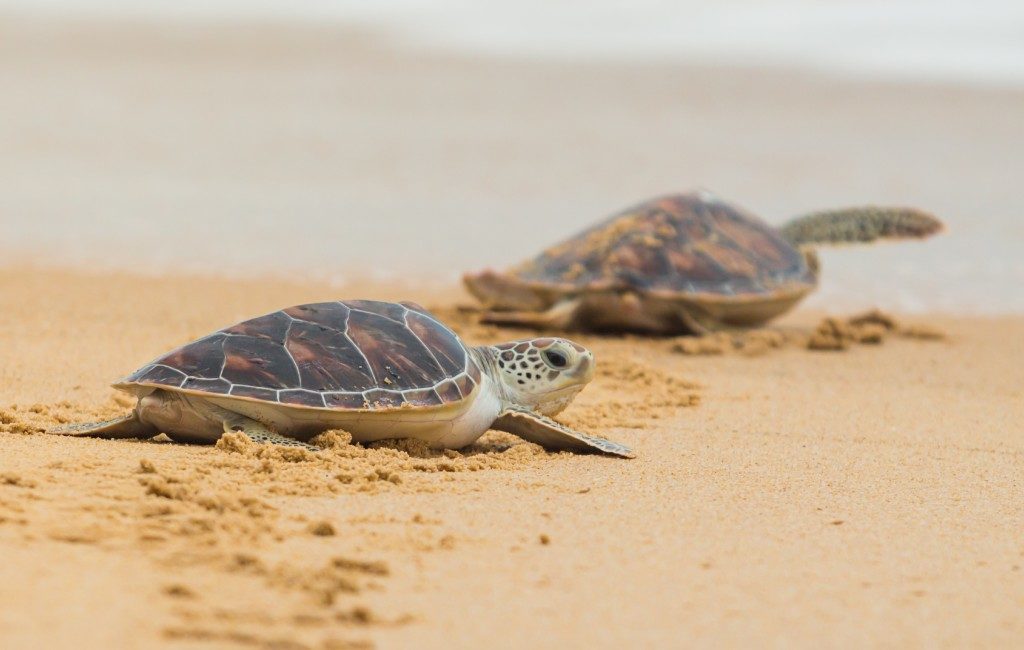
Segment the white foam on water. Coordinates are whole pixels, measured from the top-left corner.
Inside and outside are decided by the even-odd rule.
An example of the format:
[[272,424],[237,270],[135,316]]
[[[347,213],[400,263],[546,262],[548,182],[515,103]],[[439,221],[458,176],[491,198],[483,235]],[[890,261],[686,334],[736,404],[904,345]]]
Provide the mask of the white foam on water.
[[1024,3],[1020,0],[719,0],[563,0],[559,2],[536,0],[489,2],[478,0],[148,0],[0,0],[0,8],[48,13],[228,21],[262,19],[337,23],[375,28],[412,42],[465,51],[537,58],[680,61],[713,64],[776,66],[886,78],[954,81],[964,83],[1024,85]]

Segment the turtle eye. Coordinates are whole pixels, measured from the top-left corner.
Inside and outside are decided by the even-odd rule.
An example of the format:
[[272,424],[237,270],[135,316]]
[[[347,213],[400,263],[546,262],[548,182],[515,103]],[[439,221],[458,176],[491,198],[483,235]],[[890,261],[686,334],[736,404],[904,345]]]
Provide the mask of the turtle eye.
[[564,354],[556,350],[548,350],[543,352],[543,355],[546,361],[552,366],[559,369],[565,368],[568,364],[568,359]]

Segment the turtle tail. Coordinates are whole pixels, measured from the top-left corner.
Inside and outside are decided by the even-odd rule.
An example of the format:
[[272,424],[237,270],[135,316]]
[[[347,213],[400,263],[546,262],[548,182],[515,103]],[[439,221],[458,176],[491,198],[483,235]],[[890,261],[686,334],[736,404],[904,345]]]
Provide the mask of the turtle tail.
[[869,206],[816,212],[793,219],[781,228],[781,232],[786,239],[798,246],[817,244],[868,243],[881,239],[922,239],[942,231],[945,225],[935,216],[917,209]]

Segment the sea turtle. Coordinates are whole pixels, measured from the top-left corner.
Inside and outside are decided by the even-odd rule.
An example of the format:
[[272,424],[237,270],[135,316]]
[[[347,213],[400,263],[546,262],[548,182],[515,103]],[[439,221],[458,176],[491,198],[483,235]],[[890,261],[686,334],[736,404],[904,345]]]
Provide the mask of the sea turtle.
[[471,348],[429,312],[415,304],[352,300],[294,306],[233,325],[183,346],[149,363],[113,385],[139,398],[135,409],[124,417],[105,422],[64,427],[52,433],[110,438],[150,438],[162,432],[181,442],[215,442],[225,431],[240,430],[256,441],[308,447],[308,440],[327,429],[346,429],[358,443],[391,438],[419,438],[435,448],[462,448],[491,428],[506,431],[550,449],[600,452],[623,457],[633,457],[626,446],[568,428],[550,418],[563,410],[594,375],[594,354],[578,344],[559,338],[539,338]]
[[465,287],[485,306],[484,322],[570,330],[631,331],[652,334],[699,334],[728,327],[760,325],[790,309],[816,286],[819,266],[811,245],[869,242],[879,239],[924,238],[942,230],[944,224],[927,213],[911,208],[863,207],[819,212],[796,218],[777,229],[704,190],[656,198],[628,209],[548,249],[532,259],[501,274],[490,270],[464,276]]

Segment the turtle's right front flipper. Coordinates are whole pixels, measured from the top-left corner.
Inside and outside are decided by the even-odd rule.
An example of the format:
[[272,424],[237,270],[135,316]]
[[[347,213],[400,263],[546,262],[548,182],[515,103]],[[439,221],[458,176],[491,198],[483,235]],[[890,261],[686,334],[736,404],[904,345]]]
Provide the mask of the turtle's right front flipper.
[[500,414],[492,426],[496,430],[508,432],[552,450],[565,450],[577,452],[598,452],[625,458],[632,458],[636,455],[626,446],[600,437],[576,431],[549,418],[527,409],[513,407],[507,409]]
[[156,436],[159,432],[155,427],[140,420],[136,411],[133,410],[129,415],[101,422],[91,423],[68,424],[46,431],[47,434],[114,439],[146,439]]

